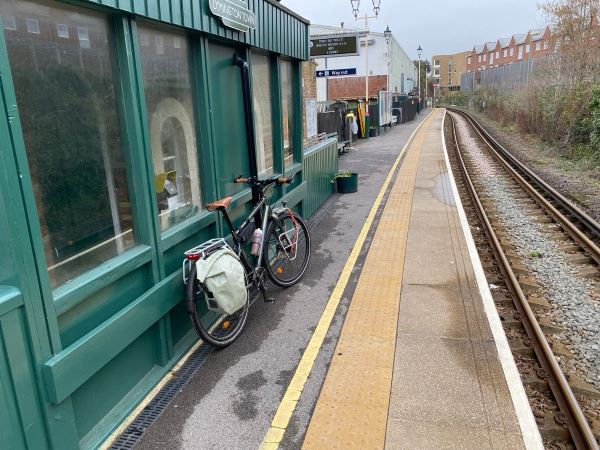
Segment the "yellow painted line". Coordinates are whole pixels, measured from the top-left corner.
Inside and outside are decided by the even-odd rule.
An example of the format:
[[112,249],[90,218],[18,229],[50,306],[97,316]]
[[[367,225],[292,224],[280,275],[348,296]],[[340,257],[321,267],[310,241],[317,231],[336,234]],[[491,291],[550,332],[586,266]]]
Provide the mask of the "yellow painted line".
[[302,357],[291,381],[280,403],[270,427],[265,436],[261,445],[261,450],[270,450],[277,449],[283,437],[304,387],[329,328],[351,274],[375,217],[376,214],[396,170],[404,154],[418,131],[425,123],[431,120],[431,113],[413,132],[394,163],[387,176],[370,211],[352,250],[341,273],[337,283],[327,303],[325,309]]
[[[399,304],[414,185],[421,151],[426,136],[425,127],[410,144],[408,153],[391,190],[363,267],[322,389],[303,443],[303,449],[384,449],[394,360]],[[435,112],[424,122],[429,125]]]

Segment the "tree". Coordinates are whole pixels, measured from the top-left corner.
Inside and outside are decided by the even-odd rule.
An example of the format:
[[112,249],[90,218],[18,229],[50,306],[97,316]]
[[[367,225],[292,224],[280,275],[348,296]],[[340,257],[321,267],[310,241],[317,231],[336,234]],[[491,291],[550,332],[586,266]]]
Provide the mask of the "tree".
[[[545,13],[552,28],[552,37],[555,53],[548,63],[543,79],[552,83],[542,87],[546,90],[545,99],[552,98],[551,104],[554,119],[564,124],[563,144],[569,148],[572,143],[588,140],[591,132],[588,126],[591,109],[589,101],[592,91],[599,80],[600,66],[599,48],[600,28],[598,22],[600,7],[598,0],[548,0],[540,6]],[[553,89],[551,93],[547,92],[548,88]]]
[[560,59],[560,70],[568,76],[567,80],[571,85],[588,81],[594,83],[598,80],[599,58],[599,47],[598,38],[600,38],[598,19],[600,11],[600,2],[596,0],[548,0],[540,6],[548,18],[553,30],[553,42]]

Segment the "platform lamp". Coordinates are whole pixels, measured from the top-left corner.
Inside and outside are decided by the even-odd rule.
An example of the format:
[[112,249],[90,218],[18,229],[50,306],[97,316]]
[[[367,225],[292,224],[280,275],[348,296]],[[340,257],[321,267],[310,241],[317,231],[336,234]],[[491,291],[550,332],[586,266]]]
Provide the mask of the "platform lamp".
[[[360,18],[365,20],[365,29],[366,33],[365,40],[365,67],[366,71],[365,76],[366,85],[365,106],[365,139],[369,139],[369,130],[370,126],[369,113],[369,76],[368,53],[369,36],[368,19],[377,19],[381,5],[381,0],[372,0],[373,8],[375,16],[369,16],[366,14]],[[358,21],[359,17],[358,18],[360,4],[360,0],[350,0],[355,20]]]
[[388,24],[384,32],[384,36],[386,41],[387,47],[387,61],[388,65],[387,86],[387,91],[390,92],[390,68],[391,64],[390,45],[392,34]]
[[[417,49],[419,61],[418,74],[418,90],[419,104],[421,101],[420,81],[421,79],[421,59],[422,49],[420,45],[419,45],[418,49]],[[420,103],[419,106],[420,108]]]

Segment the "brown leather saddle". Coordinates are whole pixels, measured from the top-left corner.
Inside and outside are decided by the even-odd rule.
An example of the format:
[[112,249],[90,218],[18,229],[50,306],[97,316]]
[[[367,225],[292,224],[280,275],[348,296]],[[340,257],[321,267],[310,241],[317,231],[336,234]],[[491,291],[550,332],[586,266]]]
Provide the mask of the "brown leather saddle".
[[209,211],[215,211],[221,208],[227,209],[228,208],[232,201],[232,197],[227,197],[211,203],[210,203],[206,205],[206,209]]

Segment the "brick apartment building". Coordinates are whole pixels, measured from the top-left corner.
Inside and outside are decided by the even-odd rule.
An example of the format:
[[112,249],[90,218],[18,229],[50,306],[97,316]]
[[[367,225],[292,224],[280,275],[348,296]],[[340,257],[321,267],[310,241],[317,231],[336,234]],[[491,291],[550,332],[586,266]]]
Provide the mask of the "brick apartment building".
[[548,25],[546,28],[530,30],[525,34],[516,34],[508,38],[503,38],[480,45],[475,45],[467,57],[467,72],[479,71],[514,63],[518,61],[544,56],[554,51],[553,45],[551,44],[552,34],[550,27]]
[[432,58],[432,75],[434,83],[439,84],[440,93],[443,95],[448,91],[456,91],[460,90],[461,74],[466,73],[467,71],[467,59],[471,52],[466,51],[454,54],[446,55],[434,55]]

